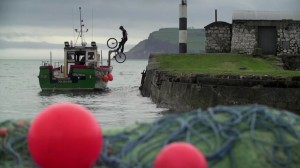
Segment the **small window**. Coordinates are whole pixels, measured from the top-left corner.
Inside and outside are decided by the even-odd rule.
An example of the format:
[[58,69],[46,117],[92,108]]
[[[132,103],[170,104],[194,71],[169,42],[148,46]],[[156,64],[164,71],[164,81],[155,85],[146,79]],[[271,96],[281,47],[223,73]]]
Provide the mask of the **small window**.
[[82,66],[84,64],[86,60],[86,56],[84,55],[80,55],[79,57],[79,61]]
[[75,65],[84,65],[86,60],[85,55],[85,51],[76,51],[75,54]]
[[95,55],[94,52],[88,52],[88,60],[94,60],[95,57],[93,56]]
[[70,61],[73,62],[75,61],[75,57],[74,52],[68,52],[67,55],[67,59],[69,63]]

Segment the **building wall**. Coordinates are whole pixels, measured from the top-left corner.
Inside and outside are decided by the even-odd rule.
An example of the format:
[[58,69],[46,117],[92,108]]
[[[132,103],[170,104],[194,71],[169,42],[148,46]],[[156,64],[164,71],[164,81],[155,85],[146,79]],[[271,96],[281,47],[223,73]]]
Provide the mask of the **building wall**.
[[262,26],[263,27],[276,27],[277,33],[277,55],[300,55],[300,21],[281,20],[275,21],[253,20],[233,20],[232,25],[225,22],[214,22],[210,24],[205,27],[206,35],[206,44],[205,48],[207,53],[224,53],[228,52],[241,54],[245,54],[252,55],[258,47],[258,27]]
[[231,52],[234,53],[243,53],[251,55],[258,46],[258,26],[272,26],[276,27],[277,31],[277,55],[293,55],[300,54],[300,22],[284,20],[280,21],[261,21],[259,20],[255,21],[246,21],[233,21],[232,27],[232,31]]
[[205,27],[206,37],[206,42],[205,49],[207,53],[226,53],[230,52],[231,44],[231,24],[229,24],[225,22],[215,22]]
[[296,23],[282,24],[282,25],[278,27],[277,31],[278,35],[277,42],[277,55],[295,55],[300,54],[300,23],[298,23],[294,22]]
[[247,22],[234,22],[232,26],[232,32],[231,51],[232,53],[247,54],[253,54],[254,49],[257,47],[257,27],[254,25],[248,25]]

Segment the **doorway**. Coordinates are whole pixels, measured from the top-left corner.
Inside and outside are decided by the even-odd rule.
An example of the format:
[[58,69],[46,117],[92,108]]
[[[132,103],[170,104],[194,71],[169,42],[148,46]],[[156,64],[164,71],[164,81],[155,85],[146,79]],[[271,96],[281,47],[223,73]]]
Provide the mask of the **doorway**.
[[270,26],[261,26],[263,27],[258,27],[258,47],[262,49],[262,54],[276,55],[277,47],[277,31],[276,27]]

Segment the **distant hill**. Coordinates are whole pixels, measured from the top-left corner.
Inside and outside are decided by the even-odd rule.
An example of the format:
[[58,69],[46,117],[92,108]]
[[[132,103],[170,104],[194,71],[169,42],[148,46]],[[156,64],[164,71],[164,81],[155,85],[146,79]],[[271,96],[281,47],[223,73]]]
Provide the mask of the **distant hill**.
[[[179,49],[178,38],[179,40],[179,32],[178,28],[163,28],[156,31],[152,32],[147,39],[140,42],[125,54],[132,59],[148,59],[150,53],[178,53]],[[205,30],[203,29],[188,29],[188,53],[199,53],[204,52],[205,48]]]

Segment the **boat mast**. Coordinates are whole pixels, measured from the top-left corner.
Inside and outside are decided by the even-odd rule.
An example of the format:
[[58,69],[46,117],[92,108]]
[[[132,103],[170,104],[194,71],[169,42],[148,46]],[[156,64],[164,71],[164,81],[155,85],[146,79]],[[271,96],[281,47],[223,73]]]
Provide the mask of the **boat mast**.
[[87,31],[84,31],[82,30],[84,26],[83,21],[81,17],[81,7],[79,7],[80,15],[80,30],[79,32],[76,28],[75,31],[76,32],[78,33],[78,36],[75,43],[75,46],[79,37],[81,38],[81,44],[82,46],[86,46],[86,43],[84,41],[84,37],[83,33],[86,32],[88,32],[88,29],[85,30]]

